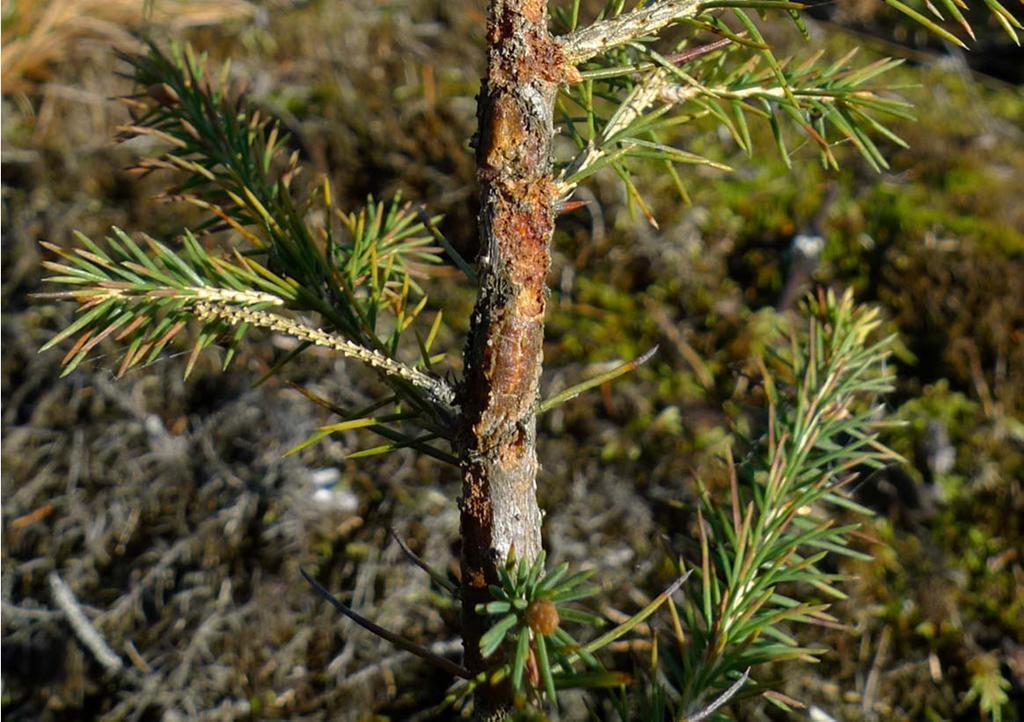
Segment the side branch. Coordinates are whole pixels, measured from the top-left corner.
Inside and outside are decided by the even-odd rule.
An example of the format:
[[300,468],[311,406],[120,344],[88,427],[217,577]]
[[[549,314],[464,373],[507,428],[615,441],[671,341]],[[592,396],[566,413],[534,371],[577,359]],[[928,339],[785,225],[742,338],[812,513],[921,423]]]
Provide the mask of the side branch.
[[561,38],[562,47],[569,63],[578,64],[616,47],[654,33],[673,22],[681,19],[695,16],[703,3],[699,0],[664,0],[648,7],[605,20],[574,32]]
[[581,178],[600,160],[611,151],[612,139],[621,131],[628,127],[661,98],[663,92],[668,85],[668,72],[662,67],[649,73],[626,97],[597,137],[591,140],[588,144],[562,172],[556,182],[556,190],[561,198],[567,198],[572,194]]
[[365,347],[337,335],[270,312],[249,308],[200,302],[193,306],[195,317],[201,321],[216,319],[235,325],[245,324],[264,329],[284,333],[306,342],[333,350],[345,356],[359,361],[387,375],[401,379],[428,392],[434,400],[449,408],[455,403],[454,391],[447,383],[403,364],[381,353]]

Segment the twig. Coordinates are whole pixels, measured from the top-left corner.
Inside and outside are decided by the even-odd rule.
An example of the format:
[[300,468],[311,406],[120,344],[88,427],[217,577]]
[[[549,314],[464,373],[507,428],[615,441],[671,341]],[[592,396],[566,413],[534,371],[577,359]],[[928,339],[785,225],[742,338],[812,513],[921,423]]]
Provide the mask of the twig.
[[231,607],[232,600],[232,587],[230,578],[225,578],[221,584],[214,608],[199,626],[189,641],[185,650],[180,656],[180,661],[173,673],[169,675],[168,681],[173,688],[185,688],[196,657],[209,650],[209,643],[224,621],[226,611]]
[[659,99],[668,84],[668,72],[662,67],[649,73],[626,97],[610,118],[598,136],[590,141],[587,145],[559,175],[557,191],[565,199],[571,194],[578,182],[577,178],[609,152],[609,146],[611,139],[624,129],[628,127]]
[[655,32],[676,20],[696,15],[702,0],[664,0],[648,7],[620,15],[614,18],[599,22],[565,36],[561,39],[564,52],[571,64],[578,64],[609,50]]
[[421,658],[454,676],[470,680],[473,676],[471,672],[462,666],[443,657],[422,646],[384,628],[363,617],[349,608],[315,580],[304,570],[300,570],[301,575],[312,586],[316,592],[338,610],[350,619],[365,629],[400,648]]
[[144,674],[151,674],[153,670],[142,656],[134,644],[131,640],[126,640],[124,646],[125,651],[132,663],[138,670]]
[[54,602],[64,613],[72,630],[85,647],[91,651],[97,660],[111,674],[119,674],[123,669],[123,663],[121,659],[107,644],[85,615],[72,591],[56,572],[50,572],[47,577],[48,582]]
[[45,609],[36,609],[21,607],[3,600],[2,605],[2,613],[19,619],[34,620],[41,620],[50,621],[62,613],[53,610]]
[[236,325],[245,324],[290,335],[300,340],[337,351],[345,356],[359,361],[390,376],[404,380],[428,392],[433,400],[447,409],[453,405],[455,397],[453,389],[442,379],[432,377],[405,365],[380,352],[365,347],[340,336],[270,312],[250,308],[200,301],[193,305],[195,317],[201,321],[216,319]]

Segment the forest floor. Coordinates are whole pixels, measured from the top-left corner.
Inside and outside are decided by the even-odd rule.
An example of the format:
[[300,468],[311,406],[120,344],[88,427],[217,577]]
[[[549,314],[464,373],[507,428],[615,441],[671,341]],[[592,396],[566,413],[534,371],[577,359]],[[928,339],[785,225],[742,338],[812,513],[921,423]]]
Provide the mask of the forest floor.
[[[126,113],[112,98],[132,90],[111,47],[133,48],[132,32],[145,31],[160,42],[186,39],[247,83],[252,99],[281,119],[312,176],[329,174],[342,208],[398,193],[445,215],[444,232],[469,256],[475,247],[473,160],[467,142],[476,126],[474,97],[482,71],[482,3],[463,0],[172,3],[143,16],[138,2],[48,2],[15,10],[4,3],[2,379],[3,467],[3,715],[11,720],[419,719],[443,698],[448,679],[335,614],[301,580],[299,568],[310,569],[360,613],[448,655],[459,650],[457,611],[402,554],[390,530],[438,568],[457,569],[458,479],[454,470],[405,451],[355,462],[345,457],[376,442],[349,431],[286,458],[285,453],[328,418],[290,384],[354,405],[372,397],[373,377],[326,353],[308,352],[281,377],[253,384],[288,348],[282,338],[254,336],[229,374],[210,351],[183,382],[184,350],[115,380],[116,350],[60,379],[60,352],[37,350],[73,318],[73,308],[30,299],[43,289],[40,240],[70,245],[73,230],[101,239],[113,225],[171,240],[195,216],[179,205],[151,201],[168,178],[137,180],[126,170],[141,148],[111,142]],[[825,720],[938,720],[1017,719],[1024,706],[1024,292],[1024,55],[984,32],[980,73],[963,59],[865,16],[812,22],[813,40],[835,56],[858,44],[866,57],[893,52],[911,60],[898,73],[919,119],[895,126],[911,148],[885,147],[892,169],[879,175],[849,153],[840,173],[826,173],[807,151],[787,170],[765,128],[756,132],[762,157],[749,161],[729,139],[695,131],[681,140],[731,162],[734,174],[702,169],[683,174],[692,200],[687,206],[654,170],[641,182],[660,229],[632,211],[614,177],[598,176],[587,192],[591,205],[561,220],[557,234],[543,387],[550,392],[659,344],[660,353],[637,373],[559,408],[540,423],[541,501],[550,556],[597,568],[604,615],[639,609],[666,581],[665,552],[693,546],[695,481],[719,473],[722,444],[745,397],[748,363],[763,344],[767,320],[788,296],[790,245],[798,232],[818,232],[826,242],[812,282],[855,291],[858,300],[877,304],[900,339],[896,389],[885,405],[905,425],[886,439],[908,462],[862,481],[856,494],[878,512],[862,531],[872,561],[836,563],[854,578],[834,613],[848,626],[802,630],[802,638],[834,649],[815,667],[796,663],[756,672]],[[436,344],[456,373],[472,295],[448,280],[434,288],[451,322]],[[75,636],[57,599],[61,581],[119,660],[105,665]],[[739,720],[787,718],[759,698],[732,709]],[[584,699],[574,699],[562,713],[565,719],[586,718]]]

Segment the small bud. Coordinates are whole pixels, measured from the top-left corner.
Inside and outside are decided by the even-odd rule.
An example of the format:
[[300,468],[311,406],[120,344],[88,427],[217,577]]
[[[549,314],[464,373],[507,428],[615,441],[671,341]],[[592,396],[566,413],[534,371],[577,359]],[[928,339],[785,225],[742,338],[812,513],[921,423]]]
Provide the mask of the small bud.
[[539,599],[530,603],[526,611],[527,624],[534,633],[549,636],[557,630],[560,620],[558,612],[554,603],[546,599]]
[[527,657],[526,670],[526,675],[530,686],[534,688],[539,688],[541,683],[540,672],[535,653],[531,646]]
[[560,69],[564,76],[564,82],[571,84],[575,84],[582,83],[584,79],[577,67],[574,64],[565,62]]

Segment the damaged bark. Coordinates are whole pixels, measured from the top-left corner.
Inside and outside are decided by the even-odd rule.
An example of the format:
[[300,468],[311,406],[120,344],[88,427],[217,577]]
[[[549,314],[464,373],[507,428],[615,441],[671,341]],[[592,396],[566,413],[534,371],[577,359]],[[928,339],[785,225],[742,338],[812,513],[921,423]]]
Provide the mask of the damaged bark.
[[558,83],[572,78],[574,68],[567,63],[560,44],[547,31],[547,0],[490,0],[488,14],[488,65],[478,101],[477,174],[481,197],[480,224],[481,251],[477,261],[480,285],[465,354],[465,378],[459,392],[461,412],[458,447],[463,477],[461,507],[463,626],[466,667],[475,673],[485,668],[479,650],[479,638],[486,629],[484,618],[474,612],[476,605],[489,600],[487,585],[496,582],[496,568],[512,552],[518,559],[533,559],[541,549],[541,513],[536,500],[537,455],[535,414],[542,366],[546,285],[557,197],[552,177],[551,151],[553,105]]

